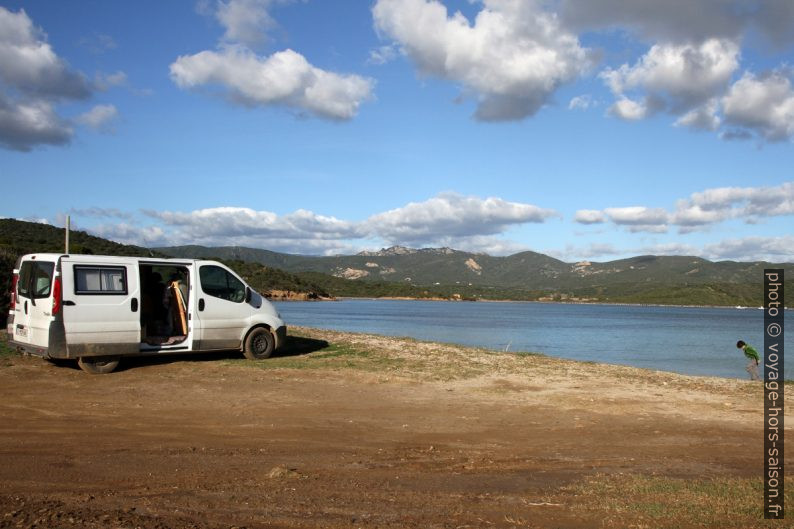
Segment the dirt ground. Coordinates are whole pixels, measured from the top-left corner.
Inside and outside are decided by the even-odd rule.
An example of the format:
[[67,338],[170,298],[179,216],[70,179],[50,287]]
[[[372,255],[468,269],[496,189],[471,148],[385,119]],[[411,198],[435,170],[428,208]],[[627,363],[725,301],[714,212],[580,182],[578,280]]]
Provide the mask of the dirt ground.
[[541,356],[492,354],[481,350],[381,337],[298,329],[290,346],[277,357],[258,363],[239,360],[236,354],[131,359],[110,375],[87,375],[70,363],[54,364],[38,358],[7,354],[0,359],[0,527],[140,527],[145,528],[298,527],[528,527],[551,528],[641,527],[787,527],[761,520],[762,386],[745,381],[682,376],[639,369],[556,360]]

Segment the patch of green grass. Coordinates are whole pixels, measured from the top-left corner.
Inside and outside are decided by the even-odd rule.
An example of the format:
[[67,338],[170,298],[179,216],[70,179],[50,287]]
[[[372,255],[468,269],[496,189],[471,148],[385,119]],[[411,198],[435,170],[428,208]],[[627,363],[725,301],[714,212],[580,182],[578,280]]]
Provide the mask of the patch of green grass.
[[[656,528],[700,527],[745,528],[781,527],[772,520],[763,520],[763,481],[759,478],[723,478],[691,480],[658,476],[632,475],[596,475],[589,478],[584,482],[562,489],[567,493],[583,500],[577,503],[577,508],[589,510],[606,511],[613,515],[620,515],[627,526],[646,525]],[[794,479],[786,479],[786,501],[789,505],[794,499]]]

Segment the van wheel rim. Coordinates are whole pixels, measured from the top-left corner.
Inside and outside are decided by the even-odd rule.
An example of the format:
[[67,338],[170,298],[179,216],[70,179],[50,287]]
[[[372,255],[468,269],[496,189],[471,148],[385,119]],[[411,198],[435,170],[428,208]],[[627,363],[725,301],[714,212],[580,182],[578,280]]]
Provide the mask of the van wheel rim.
[[268,346],[268,341],[264,335],[254,336],[253,344],[253,348],[257,354],[263,353],[267,350]]

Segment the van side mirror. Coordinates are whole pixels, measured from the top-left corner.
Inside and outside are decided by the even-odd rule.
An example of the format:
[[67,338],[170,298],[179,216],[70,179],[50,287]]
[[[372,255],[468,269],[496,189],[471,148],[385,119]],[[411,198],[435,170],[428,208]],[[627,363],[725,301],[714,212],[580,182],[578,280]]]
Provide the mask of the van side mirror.
[[251,301],[252,297],[252,290],[251,288],[247,286],[246,288],[245,295],[245,302],[248,303]]

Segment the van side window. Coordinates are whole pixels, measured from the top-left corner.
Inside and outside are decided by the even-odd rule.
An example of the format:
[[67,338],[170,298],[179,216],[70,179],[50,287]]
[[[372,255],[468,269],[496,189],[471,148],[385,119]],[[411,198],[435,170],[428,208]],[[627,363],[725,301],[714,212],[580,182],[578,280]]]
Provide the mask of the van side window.
[[75,289],[75,294],[108,294],[127,295],[126,267],[88,266],[84,266],[74,265]]
[[200,266],[199,274],[202,289],[207,295],[234,302],[242,302],[245,298],[245,286],[241,281],[224,269],[217,266],[209,265]]
[[18,284],[18,295],[23,297],[39,299],[48,298],[50,294],[51,287],[54,268],[54,263],[41,261],[25,261],[20,268]]

